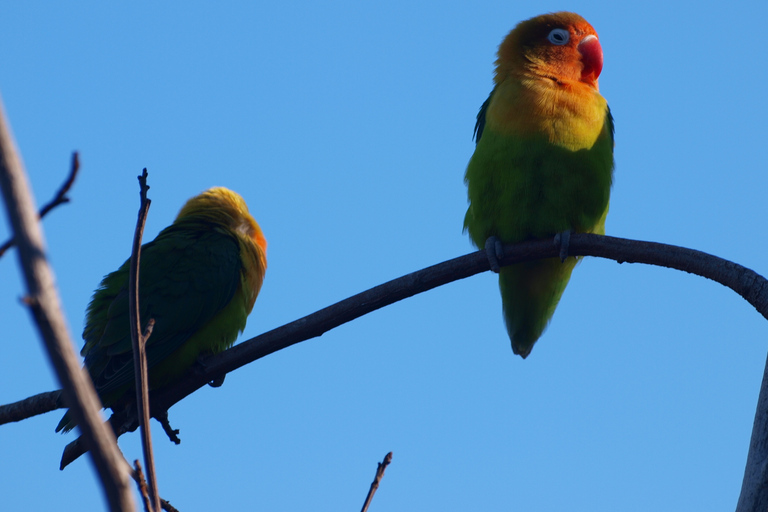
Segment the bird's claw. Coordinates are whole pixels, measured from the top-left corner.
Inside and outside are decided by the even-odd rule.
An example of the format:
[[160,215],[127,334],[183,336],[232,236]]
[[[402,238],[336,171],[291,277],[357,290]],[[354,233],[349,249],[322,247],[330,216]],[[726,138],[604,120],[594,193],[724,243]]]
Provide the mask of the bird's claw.
[[495,236],[491,236],[486,241],[484,247],[491,271],[499,274],[500,268],[499,260],[504,257],[503,243]]
[[161,424],[165,433],[173,443],[179,445],[181,441],[178,435],[181,432],[177,429],[173,429],[169,422],[167,411],[166,411],[154,416]]
[[555,235],[554,240],[554,244],[559,247],[559,255],[561,262],[565,262],[568,256],[570,241],[571,233],[570,229],[562,232]]
[[226,374],[219,377],[217,377],[208,382],[208,386],[216,388],[222,386],[225,380]]

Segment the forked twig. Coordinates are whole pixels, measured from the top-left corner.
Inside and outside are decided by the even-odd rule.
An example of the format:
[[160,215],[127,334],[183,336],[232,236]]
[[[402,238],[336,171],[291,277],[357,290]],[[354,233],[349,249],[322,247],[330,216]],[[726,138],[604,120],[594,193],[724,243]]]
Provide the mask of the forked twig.
[[[134,470],[132,474],[134,481],[137,483],[142,500],[146,511],[151,510],[150,505],[150,500],[147,486],[139,460],[138,459],[134,461]],[[161,498],[160,503],[161,509],[167,512],[180,512],[175,508],[167,501]]]
[[[67,178],[51,201],[41,208],[38,214],[40,220],[54,208],[59,205],[69,202],[71,200],[66,195],[74,183],[76,177],[79,170],[79,157],[77,152],[73,152],[70,170]],[[0,246],[0,258],[8,250],[16,244],[16,237],[12,237]]]

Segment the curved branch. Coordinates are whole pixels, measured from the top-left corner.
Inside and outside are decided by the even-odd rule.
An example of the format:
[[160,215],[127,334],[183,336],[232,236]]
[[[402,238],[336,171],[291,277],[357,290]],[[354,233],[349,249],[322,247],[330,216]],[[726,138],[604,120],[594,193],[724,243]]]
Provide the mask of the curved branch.
[[[179,382],[153,393],[152,404],[154,409],[165,410],[207,383],[258,359],[302,341],[317,337],[334,328],[385,306],[433,288],[489,270],[489,264],[484,251],[478,251],[424,269],[388,282],[351,297],[300,319],[250,339],[205,360],[204,370],[189,374]],[[574,256],[593,256],[613,259],[620,263],[644,263],[681,270],[708,278],[732,289],[755,307],[764,318],[768,319],[768,280],[748,268],[706,253],[671,245],[588,234],[573,234],[570,241],[570,254]],[[536,259],[557,257],[560,249],[549,239],[545,239],[504,246],[505,257],[500,260],[502,266]]]
[[[484,251],[477,251],[421,270],[393,280],[346,299],[295,321],[245,341],[221,353],[204,360],[202,367],[187,374],[183,379],[152,393],[151,400],[152,415],[159,418],[172,406],[209,382],[222,378],[225,374],[272,353],[303,341],[317,337],[334,328],[385,306],[433,288],[489,270],[489,263]],[[588,234],[572,234],[569,253],[573,256],[596,256],[615,260],[619,262],[643,263],[667,267],[699,275],[720,283],[736,291],[768,319],[768,281],[757,273],[740,265],[703,252],[671,245]],[[504,249],[505,256],[499,262],[502,266],[537,259],[559,257],[559,247],[550,238],[507,245]],[[133,411],[132,418],[124,413],[114,413],[110,419],[117,436],[137,428],[138,422]],[[83,453],[84,446],[76,440],[67,447],[62,458],[62,468]],[[768,439],[768,426],[765,435]]]
[[[204,369],[193,372],[171,386],[152,392],[153,410],[165,410],[209,382],[260,358],[292,345],[321,335],[334,328],[380,308],[433,288],[489,270],[489,265],[484,251],[477,251],[415,272],[375,287],[292,322],[252,338],[205,360]],[[613,259],[620,263],[642,263],[667,267],[699,275],[729,287],[754,306],[761,315],[768,319],[768,281],[757,273],[740,265],[703,252],[671,245],[596,235],[574,233],[570,241],[570,254],[574,256],[592,256]],[[504,265],[557,256],[560,249],[549,239],[543,239],[504,246],[505,257],[499,263]],[[22,416],[21,408],[48,393],[44,393],[22,401],[0,407],[0,424],[16,421],[62,407],[60,403],[46,402],[52,408],[44,410],[39,406],[27,416]]]
[[[191,372],[179,382],[153,393],[151,399],[153,416],[160,416],[173,405],[207,383],[260,358],[297,343],[319,336],[336,327],[382,307],[433,288],[489,270],[489,264],[484,251],[477,251],[410,274],[378,286],[276,329],[250,339],[206,360],[202,371]],[[735,263],[698,251],[671,245],[588,234],[572,234],[569,253],[573,256],[592,256],[613,259],[620,263],[642,263],[667,267],[699,275],[729,287],[750,303],[763,317],[768,319],[768,281],[753,271]],[[753,510],[748,506],[768,497],[768,487],[761,484],[766,480],[761,461],[768,459],[768,365],[760,394],[739,507],[739,511]],[[505,265],[536,259],[558,256],[559,248],[549,238],[505,246],[505,256],[499,263]],[[23,419],[62,406],[53,402],[46,402],[50,409],[39,406],[25,411],[20,410],[27,404],[35,403],[41,394],[20,402],[0,407],[0,424]],[[109,421],[116,427],[118,436],[127,431],[135,430],[138,420],[113,414]],[[81,443],[75,440],[61,462],[73,460],[85,451]]]

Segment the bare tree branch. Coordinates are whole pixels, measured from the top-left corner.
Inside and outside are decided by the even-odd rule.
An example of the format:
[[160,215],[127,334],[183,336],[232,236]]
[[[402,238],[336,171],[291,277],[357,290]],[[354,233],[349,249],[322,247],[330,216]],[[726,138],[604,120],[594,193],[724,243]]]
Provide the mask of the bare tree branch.
[[768,360],[766,364],[760,389],[754,422],[740,495],[737,503],[736,512],[765,512],[768,508]]
[[[70,201],[66,194],[73,185],[79,169],[79,160],[78,153],[74,152],[72,156],[72,161],[69,175],[52,200],[41,209],[38,215],[40,219],[41,219],[54,208],[59,205]],[[0,257],[2,257],[6,251],[16,244],[15,239],[13,237],[0,246]]]
[[378,488],[387,466],[391,463],[393,454],[390,451],[385,457],[381,463],[378,463],[377,471],[376,472],[375,477],[371,485],[363,506],[361,512],[367,512],[373,496]]
[[[477,251],[410,274],[378,286],[290,323],[250,339],[206,360],[202,370],[191,372],[180,381],[153,393],[151,400],[152,417],[159,417],[173,405],[207,383],[260,358],[297,343],[319,336],[336,327],[382,307],[433,288],[489,270],[489,265],[484,251]],[[763,317],[768,319],[768,281],[757,273],[740,265],[702,252],[670,245],[579,233],[571,236],[570,251],[571,256],[592,256],[613,259],[621,263],[643,263],[673,268],[705,277],[732,289],[750,303]],[[738,512],[764,509],[761,503],[768,503],[768,476],[762,462],[768,460],[768,362],[759,398]],[[549,240],[536,240],[505,246],[501,265],[558,256],[559,249]],[[45,400],[44,393],[0,408],[0,424],[52,410],[57,406],[55,401]],[[120,426],[118,435],[136,428],[137,420],[112,414],[111,423]],[[74,460],[86,447],[76,441],[77,447],[65,454],[62,462]],[[44,403],[52,408],[46,410],[38,405],[33,410],[31,403]]]
[[[385,306],[433,288],[489,270],[489,263],[484,251],[478,251],[421,270],[375,287],[290,323],[245,341],[221,353],[204,360],[202,366],[171,385],[153,392],[150,399],[152,416],[159,418],[174,404],[213,380],[221,379],[225,374],[272,353],[300,342],[317,337],[334,328]],[[571,256],[596,256],[615,260],[619,262],[644,263],[673,268],[702,276],[727,286],[743,297],[768,319],[768,281],[757,273],[740,265],[703,252],[671,245],[638,241],[598,235],[577,233],[571,236],[570,251]],[[542,239],[504,246],[505,257],[498,262],[503,266],[530,260],[559,256],[559,246],[550,239]],[[116,435],[136,430],[138,420],[122,412],[111,415],[110,422],[116,426]],[[75,440],[65,450],[61,464],[66,465],[83,453],[84,445]],[[768,430],[759,434],[768,440]]]
[[38,394],[10,404],[0,406],[0,425],[7,423],[21,421],[37,415],[42,414],[66,407],[63,402],[61,389]]
[[[153,412],[165,410],[207,383],[260,358],[297,343],[319,336],[336,327],[385,306],[433,288],[489,270],[489,264],[484,251],[478,251],[424,269],[380,285],[278,328],[245,341],[219,354],[205,359],[202,371],[188,373],[180,382],[154,392],[151,400]],[[589,234],[572,234],[569,253],[574,256],[594,256],[632,263],[643,263],[673,268],[706,277],[732,289],[755,307],[762,316],[768,319],[768,281],[753,271],[735,263],[698,251],[670,245]],[[559,248],[549,239],[523,242],[504,246],[505,256],[500,262],[504,266],[525,261],[558,256]]]
[[147,469],[149,489],[148,501],[144,505],[150,512],[160,512],[160,501],[152,447],[150,422],[148,371],[146,355],[146,343],[151,333],[154,323],[154,319],[149,319],[147,333],[142,333],[139,303],[139,272],[140,266],[141,244],[144,228],[151,201],[147,197],[148,186],[146,181],[148,174],[145,167],[142,174],[138,177],[140,185],[140,207],[133,240],[129,272],[128,291],[130,299],[129,304],[129,313],[134,366],[134,379],[136,391],[136,398],[144,459]]
[[102,422],[100,416],[101,405],[91,381],[80,368],[80,364],[73,348],[62,312],[53,274],[46,257],[44,239],[24,169],[5,117],[4,109],[0,100],[0,186],[17,243],[20,264],[24,275],[28,294],[24,301],[29,307],[63,389],[64,398],[91,451],[93,462],[99,474],[110,509],[114,511],[134,511],[134,503],[129,483],[129,476],[121,462],[122,456],[117,447],[115,436]]

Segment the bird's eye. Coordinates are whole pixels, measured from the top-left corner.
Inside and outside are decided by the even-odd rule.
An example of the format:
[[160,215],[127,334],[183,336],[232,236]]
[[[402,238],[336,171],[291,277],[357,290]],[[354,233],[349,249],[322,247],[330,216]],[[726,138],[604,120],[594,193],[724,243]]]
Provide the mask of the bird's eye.
[[558,45],[563,45],[567,44],[570,38],[570,34],[567,30],[560,28],[555,28],[549,33],[547,37],[549,41],[553,44]]

